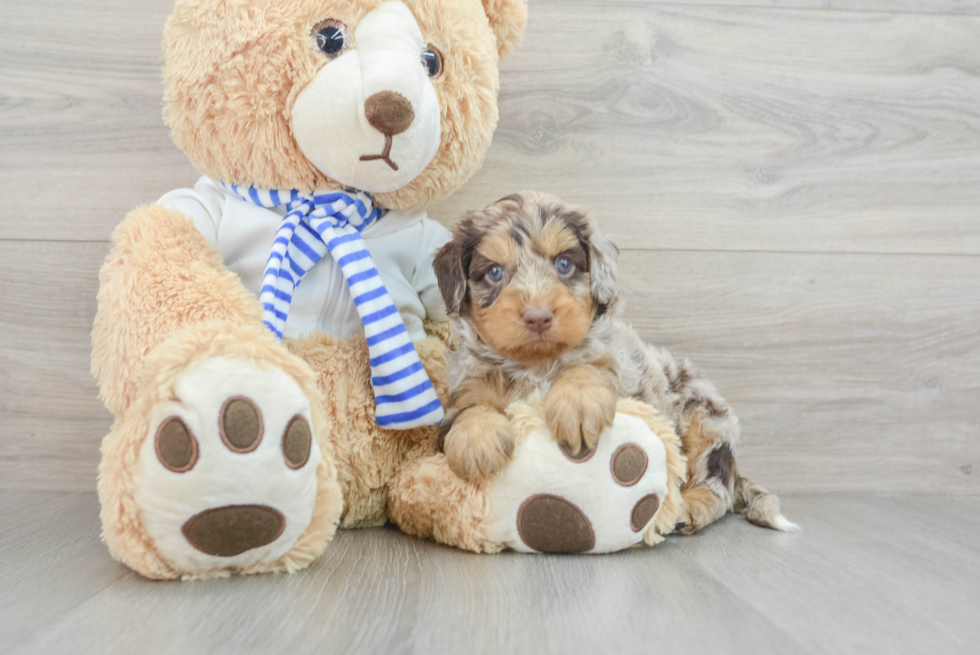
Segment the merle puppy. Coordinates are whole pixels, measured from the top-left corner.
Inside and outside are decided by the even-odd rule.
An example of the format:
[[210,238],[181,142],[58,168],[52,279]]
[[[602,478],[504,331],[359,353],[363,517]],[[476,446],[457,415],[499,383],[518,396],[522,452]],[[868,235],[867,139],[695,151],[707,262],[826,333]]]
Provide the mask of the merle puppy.
[[739,420],[711,382],[701,378],[688,361],[678,362],[664,349],[644,344],[632,328],[615,318],[618,250],[584,213],[568,207],[558,198],[541,193],[522,192],[497,201],[482,211],[470,212],[454,229],[454,239],[439,251],[433,264],[455,333],[449,366],[450,406],[440,439],[450,467],[463,478],[477,480],[493,475],[507,464],[515,444],[503,409],[539,390],[545,396],[545,419],[553,435],[568,452],[579,456],[594,448],[602,431],[612,424],[617,397],[631,398],[650,404],[675,423],[688,463],[688,478],[682,489],[684,504],[676,530],[691,535],[732,509],[758,525],[786,531],[798,529],[780,513],[778,497],[738,474],[733,452],[739,437]]

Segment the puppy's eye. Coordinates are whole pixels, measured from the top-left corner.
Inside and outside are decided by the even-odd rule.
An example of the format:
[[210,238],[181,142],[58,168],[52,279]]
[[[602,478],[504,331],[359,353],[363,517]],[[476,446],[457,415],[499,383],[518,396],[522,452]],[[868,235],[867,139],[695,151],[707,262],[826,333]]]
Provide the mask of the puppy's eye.
[[442,56],[438,49],[431,45],[426,45],[421,54],[421,62],[427,73],[430,78],[435,78],[439,76],[443,69],[443,61]]
[[564,257],[559,257],[555,262],[555,268],[559,275],[566,275],[570,274],[574,270],[574,266],[569,259]]
[[312,29],[311,33],[316,43],[317,49],[328,58],[332,59],[340,55],[346,48],[348,44],[348,31],[346,26],[343,22],[332,19],[326,19],[316,24]]
[[500,282],[504,276],[504,272],[503,268],[499,265],[494,265],[487,271],[486,278],[492,282]]

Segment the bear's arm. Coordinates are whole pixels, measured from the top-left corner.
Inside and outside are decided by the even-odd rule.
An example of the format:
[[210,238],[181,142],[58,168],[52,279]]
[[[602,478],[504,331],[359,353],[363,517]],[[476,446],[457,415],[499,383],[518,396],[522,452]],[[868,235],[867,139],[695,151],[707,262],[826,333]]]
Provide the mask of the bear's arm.
[[452,234],[446,227],[431,219],[426,218],[422,222],[422,231],[412,284],[418,294],[426,313],[426,319],[431,321],[442,322],[448,321],[445,305],[438,285],[433,266],[433,262],[435,255],[442,246],[452,240]]
[[167,193],[158,200],[156,204],[178,211],[191,218],[196,228],[207,240],[210,246],[216,246],[218,228],[220,223],[224,204],[224,196],[220,189],[207,177],[201,177],[192,189],[184,188],[171,191]]

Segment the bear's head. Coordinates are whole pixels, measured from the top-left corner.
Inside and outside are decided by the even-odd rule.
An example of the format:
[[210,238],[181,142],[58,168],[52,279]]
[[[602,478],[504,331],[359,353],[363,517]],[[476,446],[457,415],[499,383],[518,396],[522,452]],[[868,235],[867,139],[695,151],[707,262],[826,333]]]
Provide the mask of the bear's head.
[[379,206],[390,208],[418,208],[444,198],[460,187],[480,167],[497,121],[498,61],[520,41],[526,20],[525,0],[178,0],[165,29],[165,117],[175,141],[202,173],[222,182],[306,192],[344,187],[370,192]]

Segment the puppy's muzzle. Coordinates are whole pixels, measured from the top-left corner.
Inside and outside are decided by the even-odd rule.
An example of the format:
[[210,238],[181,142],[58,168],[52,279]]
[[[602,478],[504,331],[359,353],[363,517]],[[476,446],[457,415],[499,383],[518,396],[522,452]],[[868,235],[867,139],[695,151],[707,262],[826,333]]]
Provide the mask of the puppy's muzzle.
[[554,316],[553,312],[550,308],[542,306],[529,307],[524,309],[521,314],[525,327],[532,332],[539,334],[543,334],[551,328]]

